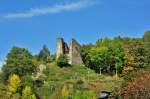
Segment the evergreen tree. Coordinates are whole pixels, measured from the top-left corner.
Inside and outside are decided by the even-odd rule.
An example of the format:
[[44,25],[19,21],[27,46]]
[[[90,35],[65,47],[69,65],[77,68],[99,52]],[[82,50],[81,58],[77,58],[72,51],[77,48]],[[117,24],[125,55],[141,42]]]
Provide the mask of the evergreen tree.
[[42,61],[46,63],[50,61],[51,61],[50,58],[50,52],[46,45],[43,45],[43,47],[39,53],[38,56],[38,60],[41,61]]
[[3,78],[5,82],[6,80],[7,82],[9,75],[14,74],[16,74],[20,76],[21,78],[24,75],[31,74],[36,70],[36,66],[37,66],[36,62],[34,58],[28,50],[24,48],[14,47],[10,50],[10,51],[7,56],[6,64],[4,65],[2,69],[3,74]]

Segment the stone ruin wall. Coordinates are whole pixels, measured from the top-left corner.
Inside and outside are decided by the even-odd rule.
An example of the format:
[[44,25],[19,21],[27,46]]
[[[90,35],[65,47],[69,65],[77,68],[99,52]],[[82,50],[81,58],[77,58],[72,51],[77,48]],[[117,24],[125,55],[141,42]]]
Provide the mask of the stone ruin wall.
[[64,54],[64,50],[63,45],[64,40],[62,38],[58,38],[57,40],[56,47],[57,45],[56,52],[56,58],[57,58],[62,54]]
[[63,38],[57,38],[57,43],[56,47],[57,45],[56,52],[56,58],[57,58],[62,54],[64,54],[68,56],[69,60],[69,64],[76,65],[82,65],[83,63],[80,53],[80,46],[76,40],[75,39],[71,39],[70,46],[69,48],[66,42],[64,42]]

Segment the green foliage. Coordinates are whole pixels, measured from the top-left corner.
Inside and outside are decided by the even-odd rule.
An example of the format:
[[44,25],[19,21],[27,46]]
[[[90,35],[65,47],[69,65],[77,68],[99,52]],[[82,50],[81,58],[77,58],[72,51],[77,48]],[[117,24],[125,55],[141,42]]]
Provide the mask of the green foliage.
[[[52,85],[55,84],[54,82],[53,84],[50,83],[47,83],[47,85],[44,85],[38,89],[36,90],[37,95],[38,94],[40,97],[46,97],[44,99],[49,99],[50,96],[54,93],[56,88],[60,85],[55,86],[55,85]],[[43,99],[43,98],[42,99]]]
[[[118,38],[110,39],[108,38],[100,39],[97,41],[95,46],[85,46],[85,44],[83,48],[82,47],[81,55],[85,56],[83,58],[88,61],[86,61],[86,65],[90,68],[95,70],[96,72],[101,73],[101,72],[108,73],[112,73],[116,70],[118,70],[120,72],[122,71],[124,63],[124,56],[122,42],[120,37],[116,37]],[[89,49],[85,49],[84,51],[84,47],[85,48],[88,47],[89,47]]]
[[30,86],[26,86],[23,91],[22,93],[23,97],[27,97],[27,96],[32,94],[32,91]]
[[121,74],[124,64],[124,55],[123,51],[122,42],[117,38],[115,39],[114,40],[114,44],[113,45],[115,46],[112,46],[116,48],[113,48],[114,59],[116,72],[116,78],[118,76],[118,72],[120,72]]
[[22,77],[21,80],[22,81],[21,84],[23,86],[29,86],[34,87],[34,81],[30,75],[26,75]]
[[150,69],[150,30],[149,30],[145,32],[144,35],[143,39],[144,41],[144,46],[146,54],[146,59],[147,57],[146,61],[147,59],[147,63]]
[[108,73],[112,74],[114,71],[121,74],[122,72],[125,73],[129,72],[132,70],[136,69],[147,68],[148,61],[148,57],[149,57],[150,53],[148,55],[148,47],[150,44],[148,44],[149,40],[149,31],[147,32],[145,32],[144,41],[140,38],[126,38],[116,37],[113,39],[105,38],[97,40],[96,44],[94,45],[83,45],[83,47],[81,49],[81,53],[82,59],[83,59],[86,66],[94,70],[99,73],[100,72]]
[[88,54],[90,51],[94,46],[95,45],[89,44],[85,45],[82,45],[80,49],[81,50],[81,54],[82,60],[85,65],[89,66],[90,62],[90,56],[89,58]]
[[34,95],[30,86],[25,86],[25,87],[22,92],[22,98],[25,99],[36,99],[36,96]]
[[81,79],[76,82],[76,83],[81,85],[82,84],[84,83]]
[[9,75],[14,74],[16,74],[20,76],[21,78],[21,76],[29,74],[29,75],[33,73],[36,69],[36,65],[37,65],[35,60],[34,58],[28,50],[24,48],[14,47],[13,47],[9,53],[8,52],[6,63],[3,67],[2,69],[3,75],[4,80],[7,81],[7,80],[9,76]]
[[60,55],[57,60],[57,65],[61,67],[64,67],[69,66],[68,61],[69,63],[68,58],[66,55]]
[[80,91],[76,91],[74,98],[75,99],[96,99],[97,97],[97,95],[92,91],[90,91],[86,90],[82,92]]
[[44,63],[48,63],[52,61],[53,60],[50,55],[50,52],[46,45],[43,45],[43,47],[40,51],[37,57],[38,60],[44,62]]
[[107,47],[95,47],[94,49],[93,47],[88,55],[90,58],[91,64],[92,62],[92,67],[90,68],[94,68],[96,71],[97,72],[101,71],[100,70],[100,68],[104,68],[105,65],[104,65],[107,60],[106,61],[108,49]]
[[112,41],[114,40],[107,38],[101,38],[103,39],[98,39],[96,42],[96,46],[107,46],[108,47],[112,45]]
[[[144,70],[144,68],[148,68],[147,64],[150,64],[150,31],[146,31],[144,35],[143,39],[139,38],[126,38],[116,37],[112,39],[106,38],[101,39],[97,40],[96,44],[91,44],[83,45],[80,50],[83,62],[87,66],[69,66],[68,61],[68,57],[66,55],[62,55],[58,58],[56,63],[54,62],[55,58],[55,55],[50,55],[50,52],[46,46],[44,45],[40,52],[36,58],[25,48],[13,47],[10,51],[7,56],[6,64],[3,67],[2,72],[0,75],[0,98],[9,99],[36,99],[39,95],[39,98],[46,99],[96,99],[99,91],[101,89],[111,90],[114,91],[115,87],[120,88],[120,84],[123,83],[122,78],[116,79],[112,76],[108,75],[96,75],[95,71],[98,73],[113,74],[120,75],[124,73],[124,71],[128,71],[127,75],[124,78],[125,83],[131,80],[135,76],[139,79],[137,76],[139,76],[144,73],[138,71],[140,70]],[[42,64],[46,64],[46,69],[42,72],[38,78],[32,76],[38,71],[37,67],[39,63]],[[144,77],[148,77],[149,79],[149,74],[140,78],[139,82],[144,81]],[[129,69],[135,70],[139,72],[131,72]],[[147,85],[146,80],[141,86]],[[132,85],[132,81],[127,85]],[[68,67],[69,68],[59,68],[62,67]],[[149,84],[147,86],[146,88],[149,88]],[[126,86],[130,88],[133,86]],[[148,92],[147,90],[142,92]],[[139,88],[138,84],[136,87]],[[145,90],[143,86],[142,89]],[[1,81],[4,80],[4,83]],[[6,83],[6,85],[3,84]],[[136,80],[135,81],[137,84]],[[36,92],[36,97],[35,95]]]
[[69,89],[65,84],[62,89],[62,97],[63,99],[67,99],[67,98],[69,95]]

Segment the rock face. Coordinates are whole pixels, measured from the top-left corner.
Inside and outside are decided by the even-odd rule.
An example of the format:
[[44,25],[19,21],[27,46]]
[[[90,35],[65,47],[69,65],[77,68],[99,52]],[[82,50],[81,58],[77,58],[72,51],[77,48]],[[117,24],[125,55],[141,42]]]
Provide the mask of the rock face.
[[74,39],[71,39],[70,47],[69,48],[66,42],[64,42],[63,38],[57,38],[57,43],[56,47],[57,45],[56,52],[56,58],[57,58],[62,54],[64,54],[68,56],[69,60],[69,64],[76,65],[82,65],[83,63],[80,53],[80,46],[78,42]]

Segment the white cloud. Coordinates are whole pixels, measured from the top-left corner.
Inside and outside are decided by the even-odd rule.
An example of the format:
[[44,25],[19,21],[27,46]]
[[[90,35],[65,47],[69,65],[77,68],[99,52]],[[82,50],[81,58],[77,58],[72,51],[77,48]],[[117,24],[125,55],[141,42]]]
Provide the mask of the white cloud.
[[48,14],[52,14],[59,13],[66,11],[72,11],[77,10],[91,6],[95,4],[94,0],[79,0],[81,1],[69,3],[58,5],[51,6],[43,8],[32,8],[29,10],[24,12],[14,13],[10,13],[3,16],[3,18],[26,18],[36,16]]

